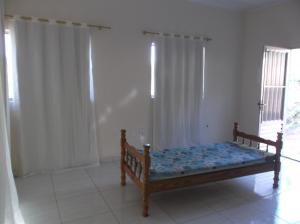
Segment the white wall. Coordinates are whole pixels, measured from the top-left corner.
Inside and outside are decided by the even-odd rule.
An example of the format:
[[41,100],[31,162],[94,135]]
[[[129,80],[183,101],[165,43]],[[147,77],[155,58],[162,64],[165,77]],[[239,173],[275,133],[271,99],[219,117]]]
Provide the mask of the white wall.
[[259,123],[259,115],[257,103],[260,99],[261,75],[263,48],[266,45],[288,48],[300,48],[300,30],[299,26],[300,18],[300,0],[294,0],[280,5],[275,5],[271,7],[246,13],[245,15],[244,34],[244,41],[243,48],[244,52],[243,57],[241,84],[240,105],[240,117],[241,125],[246,128],[247,131],[254,133],[258,133]]
[[213,38],[207,48],[206,100],[203,112],[203,133],[202,138],[203,142],[217,141],[231,138],[231,132],[233,121],[237,119],[237,76],[239,72],[241,33],[241,16],[237,13],[190,3],[184,0],[84,0],[8,0],[6,9],[7,13],[77,21],[108,25],[112,26],[112,31],[95,31],[93,35],[94,45],[94,67],[96,91],[96,99],[99,130],[99,150],[103,159],[119,155],[119,128],[127,128],[131,142],[139,143],[139,135],[147,132],[148,101],[150,92],[150,80],[149,47],[147,38],[140,33],[144,29],[159,31],[198,34],[206,34]]

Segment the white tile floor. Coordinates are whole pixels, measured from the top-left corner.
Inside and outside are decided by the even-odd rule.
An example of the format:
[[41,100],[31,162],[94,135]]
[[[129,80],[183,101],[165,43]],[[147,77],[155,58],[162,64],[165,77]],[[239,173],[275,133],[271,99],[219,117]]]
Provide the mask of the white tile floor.
[[39,175],[26,178],[17,178],[16,181],[20,199],[21,208],[27,224],[147,224],[245,224],[259,224],[263,223],[270,224],[300,224],[300,163],[287,160],[283,160],[280,184],[280,189],[272,190],[273,173],[266,173],[219,182],[195,187],[155,194],[151,195],[150,215],[147,219],[141,216],[141,196],[137,188],[129,181],[126,187],[121,188],[119,184],[120,171],[117,163],[106,163],[94,168],[82,169],[51,175]]

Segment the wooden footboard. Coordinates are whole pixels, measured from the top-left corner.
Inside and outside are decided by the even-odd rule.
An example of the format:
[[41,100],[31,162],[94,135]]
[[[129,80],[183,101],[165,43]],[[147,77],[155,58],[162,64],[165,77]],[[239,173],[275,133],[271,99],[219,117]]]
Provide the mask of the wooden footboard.
[[264,144],[266,147],[266,151],[268,152],[270,145],[272,148],[272,145],[276,149],[274,165],[274,180],[273,187],[276,188],[278,187],[279,178],[279,174],[281,166],[281,160],[280,162],[282,146],[283,144],[282,139],[283,133],[279,132],[277,134],[277,140],[275,141],[268,140],[257,136],[248,134],[240,131],[238,129],[238,123],[236,122],[234,123],[233,136],[233,140],[237,142],[240,142],[244,144],[248,144],[251,148],[256,146],[258,150],[259,149],[261,148],[261,144]]
[[121,169],[121,185],[125,187],[126,181],[126,174],[128,174],[141,191],[143,195],[143,215],[144,217],[148,216],[149,193],[149,181],[150,161],[150,157],[149,153],[150,149],[150,145],[144,145],[144,153],[141,152],[131,145],[128,144],[126,138],[126,130],[122,129],[121,132],[121,165],[120,163]]
[[143,200],[143,215],[144,217],[148,216],[148,211],[149,197],[150,193],[179,188],[205,183],[222,180],[270,171],[274,171],[274,182],[273,187],[276,188],[278,187],[280,167],[280,160],[282,144],[282,133],[278,133],[276,141],[267,140],[254,135],[247,134],[238,130],[238,123],[234,123],[233,136],[234,141],[243,143],[261,150],[261,144],[266,145],[266,151],[268,151],[269,147],[276,147],[276,153],[273,159],[264,163],[220,171],[216,171],[208,173],[205,173],[182,177],[173,178],[162,180],[152,181],[149,179],[150,165],[151,162],[149,153],[150,149],[150,145],[144,145],[143,151],[136,148],[128,143],[126,139],[126,130],[122,129],[121,132],[121,158],[120,162],[121,172],[121,185],[125,187],[126,181],[126,174],[129,176],[142,192]]

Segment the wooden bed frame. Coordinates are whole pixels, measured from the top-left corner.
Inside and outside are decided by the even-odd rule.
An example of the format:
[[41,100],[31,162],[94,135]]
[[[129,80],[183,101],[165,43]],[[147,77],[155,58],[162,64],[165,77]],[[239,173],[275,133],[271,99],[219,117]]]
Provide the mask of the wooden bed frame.
[[260,149],[261,144],[266,144],[266,151],[268,151],[268,147],[272,146],[276,148],[276,153],[273,158],[263,163],[223,170],[213,171],[208,173],[204,173],[174,178],[151,181],[149,178],[150,164],[151,163],[149,154],[150,148],[150,144],[144,145],[144,154],[142,154],[133,146],[127,143],[126,136],[126,130],[122,129],[121,132],[121,176],[121,186],[126,186],[126,174],[128,175],[142,192],[143,202],[143,216],[148,217],[149,201],[149,197],[151,193],[163,191],[211,182],[260,173],[270,171],[274,171],[274,178],[273,189],[278,187],[280,167],[281,163],[280,161],[282,145],[282,133],[277,133],[277,140],[275,141],[268,140],[254,135],[247,134],[238,130],[238,123],[234,123],[233,136],[233,140]]

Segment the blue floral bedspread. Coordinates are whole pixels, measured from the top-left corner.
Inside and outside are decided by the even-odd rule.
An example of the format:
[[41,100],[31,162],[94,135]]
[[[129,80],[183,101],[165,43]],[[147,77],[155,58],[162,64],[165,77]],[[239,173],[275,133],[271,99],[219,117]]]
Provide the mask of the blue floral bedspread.
[[263,163],[267,158],[272,159],[274,155],[270,153],[265,152],[230,142],[202,145],[186,148],[180,148],[166,149],[159,151],[155,151],[151,150],[150,154],[151,158],[150,179],[153,180],[157,180],[177,177],[209,172],[243,166],[251,164]]

